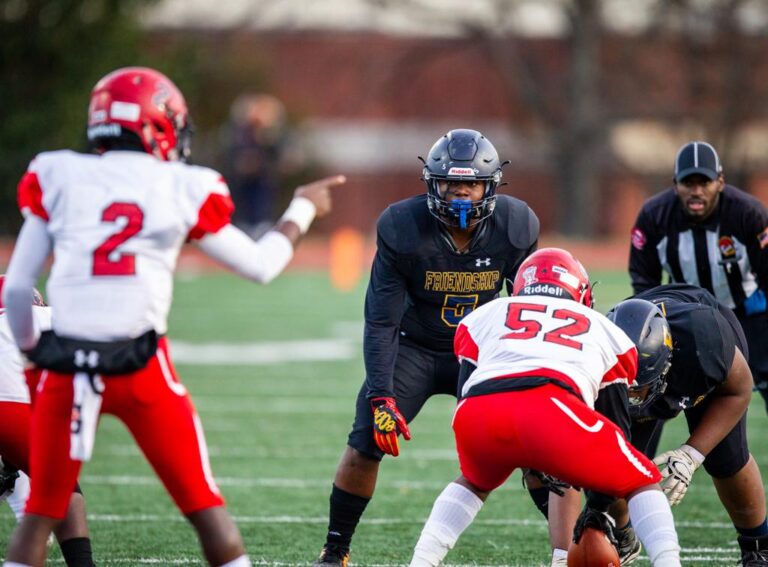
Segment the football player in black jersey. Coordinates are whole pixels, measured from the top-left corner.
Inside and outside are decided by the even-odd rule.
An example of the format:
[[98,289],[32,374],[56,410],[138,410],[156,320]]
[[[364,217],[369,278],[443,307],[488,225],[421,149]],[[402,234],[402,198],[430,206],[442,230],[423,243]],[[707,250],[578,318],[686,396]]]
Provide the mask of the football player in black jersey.
[[428,398],[436,394],[456,395],[459,366],[453,354],[453,335],[463,316],[497,296],[506,282],[510,285],[521,262],[537,247],[539,219],[523,201],[495,193],[501,181],[503,164],[491,142],[476,130],[455,129],[438,139],[427,155],[422,173],[428,192],[393,204],[382,213],[377,223],[377,248],[365,301],[364,360],[367,374],[357,399],[355,421],[335,476],[330,497],[330,516],[326,542],[315,566],[347,566],[351,538],[374,491],[379,465],[384,454],[399,455],[398,435],[410,440],[408,423],[417,415]]
[[[653,302],[662,310],[669,324],[673,342],[673,353],[665,391],[645,397],[645,402],[630,406],[632,443],[650,457],[654,457],[663,422],[684,413],[690,436],[678,448],[659,455],[655,460],[665,478],[661,483],[672,507],[681,501],[696,470],[702,465],[711,477],[717,492],[737,531],[743,566],[768,565],[768,528],[764,487],[758,465],[748,451],[746,428],[746,412],[751,398],[752,376],[747,361],[749,354],[743,331],[733,311],[704,289],[686,284],[670,284],[649,289],[633,297]],[[634,323],[638,315],[632,311],[632,299],[618,304],[607,316],[632,337],[640,331]],[[632,545],[634,535],[628,525],[626,509],[619,505],[616,510],[617,527],[616,534],[627,555],[632,546],[639,555],[639,545]],[[629,563],[623,558],[622,566]]]

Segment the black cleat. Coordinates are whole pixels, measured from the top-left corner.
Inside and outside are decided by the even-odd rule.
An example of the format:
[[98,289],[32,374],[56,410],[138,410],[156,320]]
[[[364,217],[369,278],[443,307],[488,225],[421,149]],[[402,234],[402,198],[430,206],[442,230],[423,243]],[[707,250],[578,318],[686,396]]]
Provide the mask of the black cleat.
[[738,536],[738,542],[742,553],[741,558],[741,563],[742,567],[768,567],[768,536],[757,537]]
[[629,565],[635,561],[639,556],[642,550],[642,545],[637,536],[634,530],[630,525],[623,529],[615,528],[614,533],[618,542],[617,548],[620,559],[620,565],[624,566]]
[[323,548],[317,560],[314,562],[312,567],[347,567],[349,560],[349,549],[347,548],[331,544],[326,544]]
[[768,567],[768,551],[764,550],[760,551],[742,552],[741,563],[742,567]]

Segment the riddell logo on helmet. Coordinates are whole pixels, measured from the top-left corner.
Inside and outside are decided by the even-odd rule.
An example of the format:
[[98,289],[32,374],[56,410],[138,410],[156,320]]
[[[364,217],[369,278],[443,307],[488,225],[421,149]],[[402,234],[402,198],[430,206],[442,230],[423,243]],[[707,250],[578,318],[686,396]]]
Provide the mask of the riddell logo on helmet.
[[475,170],[471,168],[462,167],[464,168],[458,167],[451,167],[448,172],[448,175],[470,175],[475,176]]
[[523,288],[520,292],[524,295],[544,295],[562,297],[564,293],[563,288],[545,283],[538,283],[540,284],[529,285]]
[[87,136],[89,140],[102,137],[117,137],[121,135],[122,129],[119,124],[111,123],[107,124],[98,124],[87,129]]

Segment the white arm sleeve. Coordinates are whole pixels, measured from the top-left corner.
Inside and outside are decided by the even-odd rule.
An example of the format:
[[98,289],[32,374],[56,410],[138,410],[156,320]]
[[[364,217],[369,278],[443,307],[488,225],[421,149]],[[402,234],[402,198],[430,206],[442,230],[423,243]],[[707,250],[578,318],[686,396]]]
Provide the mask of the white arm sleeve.
[[28,350],[35,346],[40,336],[40,329],[36,326],[32,308],[33,298],[33,288],[52,249],[52,243],[44,220],[34,215],[29,215],[25,221],[20,232],[7,270],[3,293],[3,302],[5,306],[10,328],[19,349]]
[[282,272],[293,257],[293,247],[290,240],[284,234],[273,230],[268,232],[257,241],[253,240],[240,230],[232,225],[227,225],[216,233],[207,235],[196,243],[205,254],[217,260],[230,269],[248,279],[264,284],[269,282]]

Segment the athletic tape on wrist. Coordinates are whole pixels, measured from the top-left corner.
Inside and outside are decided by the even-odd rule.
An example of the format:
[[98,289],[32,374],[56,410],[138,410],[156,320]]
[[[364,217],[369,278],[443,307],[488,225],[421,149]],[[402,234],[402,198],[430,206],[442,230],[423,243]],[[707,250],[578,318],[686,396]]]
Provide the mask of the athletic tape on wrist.
[[316,207],[310,200],[304,197],[294,197],[280,219],[282,221],[289,221],[294,223],[299,227],[301,234],[305,234],[315,217],[316,213]]

